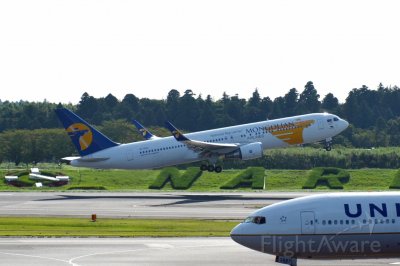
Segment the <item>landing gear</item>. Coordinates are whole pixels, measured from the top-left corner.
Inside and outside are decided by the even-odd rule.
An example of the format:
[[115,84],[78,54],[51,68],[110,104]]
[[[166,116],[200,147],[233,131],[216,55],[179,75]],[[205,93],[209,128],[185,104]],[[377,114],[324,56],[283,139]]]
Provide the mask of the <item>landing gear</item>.
[[276,257],[275,262],[288,265],[291,266],[297,266],[297,258],[293,257],[277,256]]
[[212,164],[206,165],[207,164],[203,164],[200,166],[200,170],[203,171],[214,172],[218,173],[222,172],[222,166],[216,165],[218,166],[216,166]]
[[200,170],[203,171],[207,171],[208,169],[208,165],[204,164],[203,163],[200,167]]
[[222,172],[222,167],[220,166],[216,166],[214,169],[215,172],[218,173]]
[[332,147],[332,138],[328,138],[325,140],[325,144],[324,147],[326,151],[331,151]]

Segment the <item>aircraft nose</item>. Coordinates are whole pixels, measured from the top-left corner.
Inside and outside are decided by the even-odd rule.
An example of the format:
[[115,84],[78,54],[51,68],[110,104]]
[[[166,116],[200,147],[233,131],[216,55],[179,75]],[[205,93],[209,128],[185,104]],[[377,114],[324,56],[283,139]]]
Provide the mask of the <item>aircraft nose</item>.
[[345,130],[349,125],[349,124],[346,120],[342,119],[343,130]]
[[233,240],[238,243],[238,244],[243,245],[243,241],[242,232],[241,224],[238,224],[238,225],[234,227],[231,231],[230,235],[232,240]]

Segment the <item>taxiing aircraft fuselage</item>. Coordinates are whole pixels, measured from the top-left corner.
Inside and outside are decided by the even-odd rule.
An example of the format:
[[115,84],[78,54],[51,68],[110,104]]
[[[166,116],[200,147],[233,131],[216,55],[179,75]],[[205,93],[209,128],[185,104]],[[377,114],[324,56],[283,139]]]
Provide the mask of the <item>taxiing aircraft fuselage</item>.
[[276,255],[276,262],[292,265],[296,265],[296,258],[321,259],[347,259],[375,257],[400,257],[400,192],[356,192],[354,193],[334,193],[309,196],[286,201],[265,207],[251,214],[245,221],[234,228],[231,233],[231,238],[238,243],[255,250]]
[[150,169],[199,161],[208,161],[214,164],[220,158],[226,158],[247,160],[261,157],[264,149],[284,147],[322,141],[326,141],[326,148],[330,150],[330,142],[333,137],[347,128],[348,123],[335,115],[324,113],[316,113],[240,125],[198,132],[183,134],[169,123],[167,124],[173,135],[172,137],[158,138],[126,144],[118,144],[113,142],[83,120],[67,109],[62,108],[55,110],[82,157],[65,158],[74,166],[107,169],[111,168],[120,169]]

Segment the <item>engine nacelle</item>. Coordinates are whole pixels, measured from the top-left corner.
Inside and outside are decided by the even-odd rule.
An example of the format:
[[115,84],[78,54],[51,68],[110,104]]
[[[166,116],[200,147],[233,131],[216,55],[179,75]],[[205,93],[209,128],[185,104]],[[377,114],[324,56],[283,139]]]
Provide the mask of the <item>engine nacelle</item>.
[[247,160],[254,159],[262,157],[263,153],[262,143],[260,142],[256,142],[241,146],[240,148],[232,152],[226,154],[224,158],[231,159],[236,159]]

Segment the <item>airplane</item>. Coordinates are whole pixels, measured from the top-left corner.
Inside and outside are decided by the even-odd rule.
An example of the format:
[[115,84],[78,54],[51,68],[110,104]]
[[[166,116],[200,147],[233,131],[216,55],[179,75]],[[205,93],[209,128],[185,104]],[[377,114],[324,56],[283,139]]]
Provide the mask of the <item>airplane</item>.
[[231,230],[231,238],[236,242],[251,249],[271,254],[276,256],[275,262],[293,266],[297,266],[297,258],[310,259],[347,259],[370,258],[391,258],[400,257],[399,247],[400,243],[400,192],[344,192],[314,195],[298,198],[270,205],[256,211]]
[[159,137],[153,134],[139,122],[137,120],[133,119],[132,122],[135,126],[139,132],[145,140],[149,140],[158,139]]
[[203,163],[200,167],[202,171],[221,172],[223,167],[216,164],[219,158],[248,160],[262,157],[264,149],[286,147],[324,141],[326,150],[330,150],[332,138],[348,127],[349,123],[335,115],[324,113],[316,113],[240,125],[184,134],[167,121],[166,126],[174,136],[124,144],[120,144],[111,140],[73,112],[65,108],[55,109],[57,115],[70,137],[80,156],[63,158],[62,161],[78,167],[86,167],[102,169],[152,169],[181,164],[203,161],[208,161],[208,165]]

